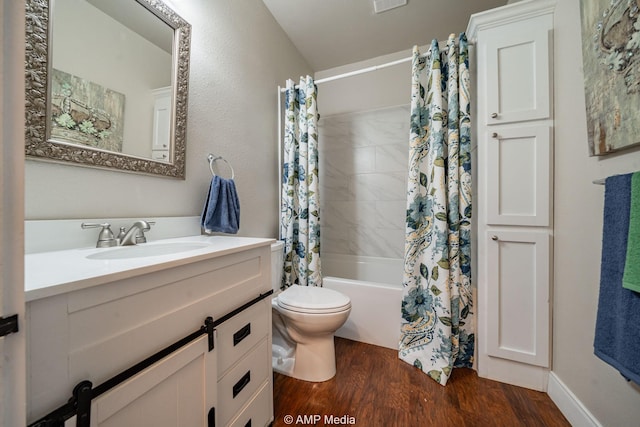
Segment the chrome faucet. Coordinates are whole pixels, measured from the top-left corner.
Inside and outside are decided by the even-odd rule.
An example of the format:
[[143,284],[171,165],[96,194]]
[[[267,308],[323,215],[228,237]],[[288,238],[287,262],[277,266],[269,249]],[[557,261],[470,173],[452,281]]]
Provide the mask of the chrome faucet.
[[150,230],[150,226],[155,222],[149,222],[142,220],[138,220],[129,228],[119,240],[119,245],[121,246],[134,245],[138,243],[146,243],[146,238],[143,233]]
[[146,243],[145,231],[149,231],[151,225],[156,223],[152,221],[137,220],[126,233],[123,226],[120,233],[116,238],[110,228],[110,223],[82,223],[81,226],[84,229],[101,227],[101,231],[99,235],[96,247],[100,248],[107,247],[120,246],[135,245],[139,243]]

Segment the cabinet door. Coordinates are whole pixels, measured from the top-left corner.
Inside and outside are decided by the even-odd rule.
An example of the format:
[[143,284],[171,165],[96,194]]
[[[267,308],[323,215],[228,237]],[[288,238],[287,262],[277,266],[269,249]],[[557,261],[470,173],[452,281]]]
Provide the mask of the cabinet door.
[[489,355],[542,367],[549,367],[550,341],[550,312],[549,308],[550,270],[550,237],[548,231],[504,231],[488,230],[486,235],[487,263],[487,292],[488,297],[486,310],[488,326],[487,346]]
[[550,52],[550,36],[552,25],[552,15],[542,15],[526,21],[510,23],[488,30],[484,41],[486,63],[483,64],[486,81],[486,124],[501,124],[521,121],[545,119],[550,117],[551,113],[550,95],[551,91]]
[[169,92],[164,96],[158,97],[155,102],[154,109],[153,141],[152,150],[169,150],[170,144],[171,114],[172,114],[171,103],[171,98]]
[[487,160],[486,165],[487,189],[486,193],[487,213],[487,223],[493,225],[550,226],[551,176],[551,161],[552,135],[550,126],[528,126],[515,128],[490,128],[486,146]]
[[216,351],[208,352],[208,336],[204,336],[173,353],[135,376],[92,401],[91,412],[91,427],[109,427],[134,426],[175,427],[206,426],[208,410],[216,405]]

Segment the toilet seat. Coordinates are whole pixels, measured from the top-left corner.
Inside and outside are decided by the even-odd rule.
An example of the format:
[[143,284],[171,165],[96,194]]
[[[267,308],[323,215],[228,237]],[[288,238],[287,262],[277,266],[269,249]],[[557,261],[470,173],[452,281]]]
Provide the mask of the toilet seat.
[[301,313],[318,314],[324,314],[341,312],[350,309],[351,305],[349,298],[339,292],[330,289],[319,287],[293,285],[282,292],[278,295],[277,300],[278,305],[283,309]]

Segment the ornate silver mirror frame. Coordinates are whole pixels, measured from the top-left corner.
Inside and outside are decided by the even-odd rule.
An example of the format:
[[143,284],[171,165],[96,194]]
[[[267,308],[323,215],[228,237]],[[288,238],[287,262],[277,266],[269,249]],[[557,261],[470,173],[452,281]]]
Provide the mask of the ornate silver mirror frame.
[[160,162],[82,146],[47,140],[47,119],[49,75],[50,57],[50,14],[51,0],[26,0],[26,60],[25,69],[26,103],[25,107],[26,123],[25,155],[32,159],[69,163],[81,166],[111,169],[185,179],[186,132],[191,26],[160,0],[135,0],[163,21],[174,30],[173,87],[173,149],[171,162]]

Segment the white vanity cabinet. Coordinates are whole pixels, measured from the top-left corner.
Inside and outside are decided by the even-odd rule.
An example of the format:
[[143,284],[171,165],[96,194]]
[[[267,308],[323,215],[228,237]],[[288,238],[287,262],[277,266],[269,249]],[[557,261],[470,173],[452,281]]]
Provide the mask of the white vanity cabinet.
[[[95,387],[155,353],[199,330],[208,316],[217,322],[213,336],[214,349],[209,351],[209,336],[204,334],[161,359],[143,371],[92,400],[91,426],[208,426],[213,416],[216,426],[242,425],[265,426],[273,420],[273,405],[271,364],[270,239],[251,239],[251,244],[228,248],[221,252],[173,261],[169,267],[156,266],[141,268],[142,274],[129,271],[115,274],[112,281],[28,301],[28,416],[31,423],[66,403],[77,383],[87,380]],[[107,269],[112,260],[102,260],[95,263],[96,269]]]
[[553,15],[555,0],[526,0],[471,16],[466,36],[475,41],[470,69],[475,70],[476,105],[474,130],[477,149],[474,168],[476,188],[476,226],[477,258],[475,279],[478,291],[477,311],[478,327],[478,371],[480,376],[538,390],[546,390],[551,350],[551,303],[553,212],[552,172],[553,166]]

